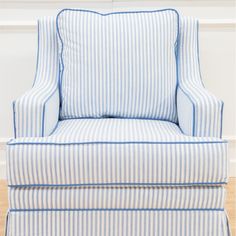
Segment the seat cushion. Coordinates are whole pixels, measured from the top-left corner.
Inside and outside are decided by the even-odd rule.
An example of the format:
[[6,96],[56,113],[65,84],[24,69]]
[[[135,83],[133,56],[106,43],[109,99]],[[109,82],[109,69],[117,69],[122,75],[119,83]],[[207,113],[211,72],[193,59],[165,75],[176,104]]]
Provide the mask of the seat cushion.
[[176,50],[179,28],[179,19],[178,14],[175,10],[169,9],[165,10],[133,12],[119,12],[104,14],[85,10],[65,9],[60,12],[57,17],[57,30],[60,48],[61,74],[61,99],[62,103],[61,112],[61,119],[72,118],[97,117],[151,118],[174,121],[177,121],[176,105],[175,100],[177,79],[176,72]]
[[225,189],[221,186],[204,187],[200,186],[188,187],[182,187],[176,186],[174,187],[110,187],[50,187],[14,188],[9,188],[9,208],[12,210],[36,209],[34,210],[47,209],[53,210],[62,209],[141,209],[190,209],[194,210],[201,209],[209,210],[210,209],[219,209],[223,210],[225,197]]
[[225,183],[227,179],[227,142],[217,138],[212,138],[192,137],[184,135],[176,124],[164,121],[135,119],[78,119],[74,120],[59,121],[57,128],[52,135],[46,137],[24,138],[19,138],[11,140],[8,144],[8,156],[7,160],[9,184],[13,186],[26,186],[30,185],[34,186],[75,185],[179,185],[218,184]]

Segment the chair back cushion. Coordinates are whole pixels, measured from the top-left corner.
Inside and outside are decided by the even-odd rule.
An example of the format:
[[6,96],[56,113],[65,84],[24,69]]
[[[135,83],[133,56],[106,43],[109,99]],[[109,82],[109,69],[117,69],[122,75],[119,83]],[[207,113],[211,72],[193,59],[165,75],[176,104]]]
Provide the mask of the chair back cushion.
[[179,26],[179,19],[178,14],[174,9],[170,9],[151,11],[129,12],[116,12],[104,14],[85,10],[69,9],[64,9],[57,16],[57,33],[59,40],[61,71],[60,79],[61,105],[61,119],[97,117],[147,118],[173,121],[177,121],[176,108],[176,88],[177,84],[176,61],[176,50],[178,38]]

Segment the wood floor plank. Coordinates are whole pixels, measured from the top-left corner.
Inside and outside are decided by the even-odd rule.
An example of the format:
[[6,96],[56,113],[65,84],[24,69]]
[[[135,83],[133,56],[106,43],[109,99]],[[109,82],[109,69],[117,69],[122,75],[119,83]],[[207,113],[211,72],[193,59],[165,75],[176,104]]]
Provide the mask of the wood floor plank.
[[229,182],[226,188],[227,189],[227,193],[225,206],[228,214],[230,226],[232,234],[232,236],[236,236],[236,178],[231,178],[230,177]]
[[6,214],[8,207],[8,199],[7,182],[4,180],[0,180],[0,235],[2,235],[3,236],[5,231],[5,226]]
[[[232,236],[236,235],[236,178],[230,178],[228,184],[226,188],[227,189],[227,193],[226,204],[225,203],[226,208],[229,218],[230,226],[232,234]],[[8,205],[8,199],[7,182],[4,180],[0,180],[0,235],[4,236],[5,228],[5,222]]]

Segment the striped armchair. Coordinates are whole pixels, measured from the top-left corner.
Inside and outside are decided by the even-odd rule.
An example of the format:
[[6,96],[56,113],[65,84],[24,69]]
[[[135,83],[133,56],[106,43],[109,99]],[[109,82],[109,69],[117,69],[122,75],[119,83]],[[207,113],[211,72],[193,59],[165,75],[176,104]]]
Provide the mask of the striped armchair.
[[7,236],[26,235],[91,235],[102,236],[115,235],[119,236],[144,235],[229,235],[228,221],[224,208],[225,191],[224,186],[227,182],[228,175],[227,164],[227,142],[221,139],[222,129],[223,102],[207,91],[203,85],[200,72],[198,45],[198,20],[181,16],[173,9],[151,11],[99,13],[86,10],[64,9],[55,17],[43,18],[38,21],[38,50],[37,69],[33,87],[13,103],[15,138],[9,141],[7,162],[9,191],[9,210],[6,231]]

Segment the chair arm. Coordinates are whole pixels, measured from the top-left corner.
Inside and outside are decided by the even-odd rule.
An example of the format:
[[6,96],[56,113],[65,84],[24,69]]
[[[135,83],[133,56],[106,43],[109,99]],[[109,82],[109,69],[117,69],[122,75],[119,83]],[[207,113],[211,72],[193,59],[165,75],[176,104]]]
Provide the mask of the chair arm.
[[33,137],[48,136],[55,128],[57,124],[59,115],[59,91],[56,85],[43,84],[39,85],[39,84],[31,89],[22,96],[13,102],[14,129],[14,137]]
[[179,125],[181,129],[186,135],[206,137],[220,137],[221,139],[222,133],[223,107],[223,102],[210,93],[200,84],[188,83],[188,85],[185,81],[185,84],[180,85],[177,90],[177,108]]
[[58,49],[56,33],[56,24],[54,18],[45,17],[38,21],[38,51],[36,71],[33,88],[27,92],[13,103],[14,129],[15,137],[37,137],[50,135],[50,134],[54,129],[59,118],[59,94],[58,83],[60,70],[59,65]]

